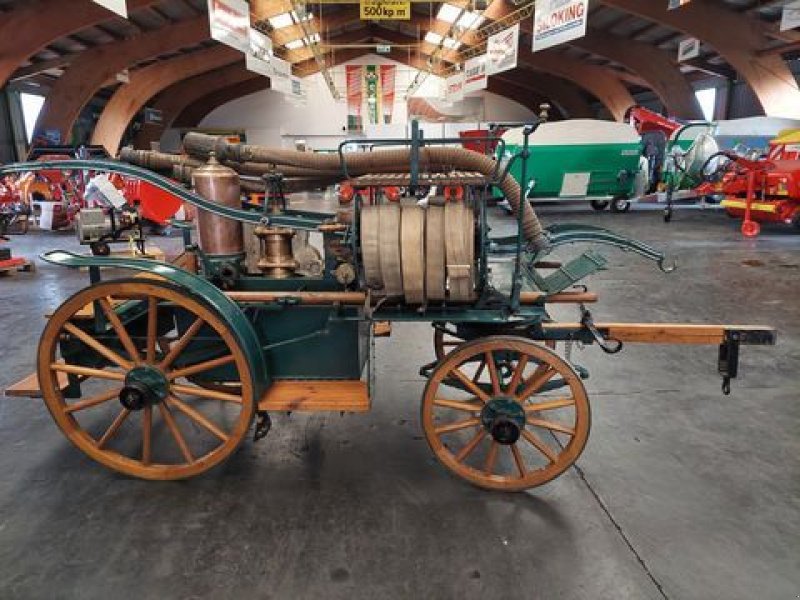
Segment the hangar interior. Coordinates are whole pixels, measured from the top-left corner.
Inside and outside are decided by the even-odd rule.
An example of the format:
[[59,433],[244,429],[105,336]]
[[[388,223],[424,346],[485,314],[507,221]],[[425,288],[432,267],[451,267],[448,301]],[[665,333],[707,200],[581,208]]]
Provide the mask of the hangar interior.
[[796,598],[800,587],[800,407],[800,3],[795,0],[449,0],[0,0],[0,326],[8,341],[0,349],[0,598],[581,598]]

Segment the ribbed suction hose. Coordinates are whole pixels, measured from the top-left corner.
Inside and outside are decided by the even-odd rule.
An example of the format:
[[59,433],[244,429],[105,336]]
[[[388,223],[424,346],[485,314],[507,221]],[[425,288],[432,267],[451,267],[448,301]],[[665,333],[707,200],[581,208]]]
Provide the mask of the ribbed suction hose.
[[[206,157],[212,152],[223,161],[266,163],[329,172],[340,169],[340,158],[338,154],[317,154],[243,144],[232,144],[223,137],[190,132],[184,139],[184,150],[191,155]],[[419,170],[434,172],[453,170],[476,171],[489,178],[495,174],[497,163],[491,157],[459,147],[424,147],[419,150]],[[348,174],[352,176],[390,172],[396,172],[399,168],[407,172],[411,159],[411,148],[388,149],[369,152],[344,154]],[[548,245],[538,217],[528,201],[522,201],[521,185],[511,176],[506,173],[499,185],[516,215],[521,211],[523,235],[532,249],[542,249]]]

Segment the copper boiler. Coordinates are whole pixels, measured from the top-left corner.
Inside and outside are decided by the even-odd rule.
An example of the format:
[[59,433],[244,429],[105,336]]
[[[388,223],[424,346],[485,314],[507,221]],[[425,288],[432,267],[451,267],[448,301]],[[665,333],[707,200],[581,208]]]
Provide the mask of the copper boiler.
[[[216,215],[198,208],[197,223],[199,246],[205,254],[215,256],[224,256],[239,255],[244,253],[243,227],[241,222]],[[207,164],[194,170],[192,177],[193,185],[198,194],[211,202],[237,209],[241,209],[241,192],[239,176],[235,171],[219,163],[212,154]]]

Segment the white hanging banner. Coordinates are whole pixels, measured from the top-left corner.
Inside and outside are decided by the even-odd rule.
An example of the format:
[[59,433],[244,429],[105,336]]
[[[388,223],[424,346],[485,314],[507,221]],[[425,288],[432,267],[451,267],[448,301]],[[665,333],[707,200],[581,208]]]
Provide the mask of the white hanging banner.
[[700,52],[700,40],[696,38],[687,38],[680,41],[678,49],[678,61],[685,61],[699,56]]
[[456,102],[462,100],[464,96],[464,71],[460,71],[445,80],[445,97],[447,102]]
[[123,17],[128,18],[127,6],[126,5],[126,0],[93,0],[94,2]]
[[502,31],[489,37],[487,41],[486,67],[487,75],[491,75],[516,68],[518,52],[520,25],[518,23],[512,27]]
[[487,59],[486,54],[471,58],[465,61],[464,66],[464,74],[463,93],[466,94],[486,88],[488,84],[487,69]]
[[784,6],[781,20],[780,31],[785,31],[800,27],[800,1],[794,1]]
[[271,39],[266,35],[255,29],[251,28],[249,32],[249,48],[246,57],[246,68],[251,71],[262,75],[266,77],[271,77],[272,73],[271,63],[273,47]]
[[239,50],[244,53],[248,52],[250,45],[250,11],[249,4],[244,0],[208,0],[208,9],[211,34],[211,38]]
[[291,63],[282,59],[273,56],[271,62],[272,71],[270,84],[272,89],[285,94],[292,94],[291,67]]
[[302,79],[293,75],[290,78],[290,89],[291,93],[290,96],[296,104],[302,105],[306,105],[306,94],[305,85]]
[[588,0],[538,0],[535,7],[533,37],[533,51],[535,52],[561,44],[565,42],[585,36],[588,16]]

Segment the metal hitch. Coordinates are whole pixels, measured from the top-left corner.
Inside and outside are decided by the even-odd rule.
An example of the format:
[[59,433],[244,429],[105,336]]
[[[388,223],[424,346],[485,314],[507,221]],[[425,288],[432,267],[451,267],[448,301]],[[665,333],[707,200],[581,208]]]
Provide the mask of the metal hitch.
[[581,324],[591,335],[597,345],[607,354],[615,354],[620,352],[623,347],[623,342],[621,341],[606,337],[599,331],[595,325],[590,311],[581,304]]
[[722,391],[724,395],[729,395],[731,391],[731,379],[736,378],[738,373],[739,354],[739,350],[741,339],[741,334],[737,331],[725,331],[723,342],[719,345],[718,364],[718,370],[722,378]]

